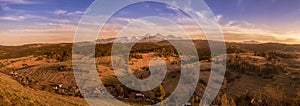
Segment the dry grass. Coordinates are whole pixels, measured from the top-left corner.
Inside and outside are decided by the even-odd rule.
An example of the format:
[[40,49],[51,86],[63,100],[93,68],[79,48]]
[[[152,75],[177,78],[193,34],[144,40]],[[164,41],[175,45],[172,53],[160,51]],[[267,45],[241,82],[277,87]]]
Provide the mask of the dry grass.
[[[284,94],[293,98],[299,98],[300,92],[300,82],[299,78],[300,68],[300,58],[290,59],[280,58],[280,61],[277,61],[278,64],[283,64],[288,67],[286,71],[275,74],[273,78],[265,79],[261,78],[254,74],[252,75],[245,73],[232,72],[231,74],[235,80],[227,83],[228,78],[223,82],[226,82],[220,90],[226,92],[228,97],[237,97],[244,94],[247,91],[256,91],[265,87],[266,85],[271,84],[277,85],[282,87],[286,90]],[[38,57],[42,57],[42,54],[36,57],[25,55],[28,57],[13,58],[2,60],[0,60],[4,67],[0,67],[0,73],[12,68],[16,70],[21,76],[29,76],[36,80],[38,80],[40,84],[61,83],[67,86],[76,86],[75,82],[70,81],[74,80],[72,71],[61,71],[57,70],[56,66],[65,65],[72,68],[70,60],[64,62],[60,62],[56,60],[43,58],[42,60],[37,60]],[[7,76],[0,74],[0,83],[5,86],[0,86],[0,105],[86,105],[82,99],[78,98],[61,96],[41,91],[35,91],[27,87],[22,86]],[[97,67],[103,83],[114,85],[121,83],[116,79],[115,74],[111,67],[110,56],[96,57]],[[162,58],[167,64],[170,72],[167,74],[164,87],[167,93],[172,93],[173,89],[177,86],[177,81],[180,77],[180,68],[177,63],[172,65],[171,63],[180,59],[174,57]],[[141,53],[143,58],[138,58],[140,59],[132,58],[129,62],[130,68],[134,74],[136,72],[147,73],[143,68],[148,66],[151,59],[156,56],[154,52]],[[241,58],[257,67],[259,67],[266,63],[271,63],[264,57],[260,56],[256,56],[252,53],[236,53],[228,54],[228,57],[237,57]],[[195,94],[201,95],[203,92],[210,74],[210,62],[206,61],[201,61],[201,69],[202,71],[200,77],[201,80],[198,85]],[[276,89],[266,89],[267,93],[277,92]],[[41,45],[34,45],[29,48],[39,48]],[[23,64],[26,64],[33,67],[24,68]],[[250,45],[253,49],[257,51],[256,46]],[[5,53],[5,51],[0,51],[0,54]],[[249,72],[249,70],[244,70],[245,72]],[[296,52],[299,56],[300,52]],[[275,95],[267,95],[270,96],[277,96]],[[243,48],[249,48],[248,46]],[[79,104],[83,102],[83,104]]]
[[87,105],[87,104],[83,99],[74,97],[70,97],[53,94],[43,91],[34,90],[30,88],[22,86],[17,82],[16,81],[11,79],[10,76],[5,75],[0,73],[0,84],[1,82],[0,91],[0,105],[23,105],[21,106],[28,105],[43,105],[47,106],[54,105],[58,106],[59,105]]

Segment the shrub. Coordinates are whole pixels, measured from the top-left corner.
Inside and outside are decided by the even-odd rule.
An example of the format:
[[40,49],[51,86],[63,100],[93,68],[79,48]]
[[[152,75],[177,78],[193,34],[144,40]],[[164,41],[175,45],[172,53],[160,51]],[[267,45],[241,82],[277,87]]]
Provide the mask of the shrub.
[[4,64],[0,62],[0,68],[4,66]]
[[131,60],[131,58],[142,59],[143,58],[141,54],[134,52],[136,53],[131,53],[129,57],[130,57]]

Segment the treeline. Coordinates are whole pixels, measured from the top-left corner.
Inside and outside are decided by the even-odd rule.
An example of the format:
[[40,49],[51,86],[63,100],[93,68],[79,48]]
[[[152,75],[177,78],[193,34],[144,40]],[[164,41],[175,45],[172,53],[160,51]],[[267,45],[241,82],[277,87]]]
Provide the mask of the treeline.
[[293,45],[285,44],[275,43],[271,43],[255,44],[250,44],[234,43],[227,43],[227,45],[231,44],[232,45],[236,45],[243,49],[255,52],[259,52],[272,51],[280,51],[291,52],[300,51],[300,45],[298,44]]
[[[68,55],[70,54],[71,56],[72,44],[30,44],[32,45],[14,46],[4,46],[0,48],[4,53],[0,55],[0,59],[4,59],[17,58],[29,56],[40,56],[48,54],[56,54],[56,53],[60,55],[66,54]],[[66,52],[64,53],[57,53],[59,52]]]
[[280,51],[269,51],[265,52],[255,52],[254,55],[257,56],[265,57],[267,60],[277,59],[282,58],[286,59],[293,58],[297,58],[295,55],[287,53]]
[[244,49],[243,49],[238,46],[233,45],[229,45],[226,50],[226,51],[228,54],[235,53],[244,53],[248,51]]
[[63,62],[71,59],[72,57],[72,52],[71,48],[67,47],[62,47],[60,48],[59,48],[54,51],[49,51],[44,53],[44,56],[45,54],[46,58],[51,59],[56,59],[58,61]]
[[[0,52],[1,50],[0,59],[18,58],[32,55],[36,56],[47,55],[52,55],[49,57],[56,59],[60,61],[64,61],[70,59],[72,47],[73,44],[35,44],[19,46],[0,46]],[[271,58],[279,57],[282,58],[291,58],[296,57],[285,52],[291,51],[300,51],[300,45],[296,45],[274,44],[270,43],[264,44],[247,44],[231,43],[227,43],[227,53],[241,53],[251,51],[249,52],[254,52],[258,55],[263,56],[267,56]],[[131,49],[130,53],[142,53],[157,52],[159,56],[167,57],[172,56],[178,56],[178,52],[170,42],[164,41],[165,42],[147,43],[136,43]],[[198,54],[199,58],[206,59],[211,56],[209,45],[207,41],[194,41]],[[99,44],[95,45],[95,57],[110,56],[112,47],[113,44],[109,43],[110,44]],[[195,45],[184,45],[184,42],[180,42],[177,44],[182,44],[182,47],[187,50],[182,52],[189,52],[192,51],[187,48]],[[88,54],[91,52],[78,49],[77,54]],[[93,48],[94,45],[90,45],[86,46],[81,46],[85,48]],[[62,56],[67,56],[66,58],[62,58]],[[275,52],[267,52],[269,51],[277,51]],[[217,47],[219,45],[213,45]],[[280,51],[286,51],[284,52],[279,52]]]

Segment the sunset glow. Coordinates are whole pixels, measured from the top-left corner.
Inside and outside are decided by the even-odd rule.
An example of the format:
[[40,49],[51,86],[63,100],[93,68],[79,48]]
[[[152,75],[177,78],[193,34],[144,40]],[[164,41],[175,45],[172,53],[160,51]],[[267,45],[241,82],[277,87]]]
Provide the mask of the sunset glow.
[[[85,11],[94,0],[85,0],[84,2],[77,0],[68,1],[44,0],[43,1],[37,0],[0,0],[0,37],[1,35],[0,45],[19,45],[33,43],[51,43],[72,42],[78,24]],[[245,41],[253,40],[261,42],[266,42],[289,43],[295,44],[300,42],[299,33],[300,20],[299,22],[300,10],[299,6],[300,1],[294,0],[289,1],[275,0],[252,0],[250,1],[242,0],[220,1],[214,0],[204,0],[212,10],[224,33],[226,41],[242,42]],[[190,23],[180,16],[176,16],[176,8],[165,6],[152,6],[145,4],[145,7],[137,7],[125,9],[120,11],[121,16],[114,19],[116,25],[128,22],[135,22],[134,18],[144,13],[151,14],[151,12],[142,12],[144,11],[148,11],[147,8],[151,8],[157,11],[162,11],[171,14],[166,14],[168,17],[176,19],[184,24],[190,35],[193,37],[203,34],[201,30]],[[161,26],[157,25],[158,30],[148,31],[152,33],[162,33],[166,35],[176,35],[169,26]],[[156,24],[148,20],[142,20],[144,25]],[[110,38],[112,29],[105,31],[109,33],[102,38]],[[143,33],[138,33],[139,27],[136,34],[132,33],[132,35],[143,35]],[[198,13],[204,15],[206,15],[204,11]],[[102,17],[107,17],[104,13]],[[130,14],[131,12],[135,12],[135,14]]]

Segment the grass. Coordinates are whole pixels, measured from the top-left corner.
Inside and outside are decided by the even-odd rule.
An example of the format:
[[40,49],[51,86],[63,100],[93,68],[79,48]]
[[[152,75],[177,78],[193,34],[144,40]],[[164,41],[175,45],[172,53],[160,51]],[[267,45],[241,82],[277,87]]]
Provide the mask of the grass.
[[47,106],[54,105],[56,106],[61,105],[65,106],[66,105],[81,105],[83,106],[88,104],[83,100],[83,99],[75,97],[70,97],[53,94],[43,91],[34,90],[30,88],[22,86],[17,82],[16,81],[11,79],[11,77],[0,73],[0,84],[1,82],[0,91],[0,105],[6,105],[4,106],[11,105],[21,106],[34,105],[43,105]]

